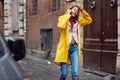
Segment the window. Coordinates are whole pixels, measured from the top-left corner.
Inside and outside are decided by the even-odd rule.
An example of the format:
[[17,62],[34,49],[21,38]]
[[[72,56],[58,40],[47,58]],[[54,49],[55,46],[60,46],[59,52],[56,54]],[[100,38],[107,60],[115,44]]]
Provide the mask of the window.
[[32,15],[36,15],[38,12],[38,0],[32,0]]
[[50,11],[59,11],[61,6],[61,0],[51,0],[50,5]]

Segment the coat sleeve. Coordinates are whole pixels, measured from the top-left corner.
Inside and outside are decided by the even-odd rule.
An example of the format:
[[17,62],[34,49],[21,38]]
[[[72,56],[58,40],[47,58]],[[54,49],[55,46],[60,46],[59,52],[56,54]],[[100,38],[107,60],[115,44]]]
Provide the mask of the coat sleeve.
[[84,10],[81,11],[83,12],[81,12],[83,16],[84,17],[79,16],[78,18],[78,22],[80,25],[81,26],[87,25],[91,23],[92,21],[92,19],[88,13]]
[[71,15],[66,13],[66,14],[63,15],[58,18],[58,23],[57,24],[58,28],[62,29],[66,28],[66,26],[70,17],[71,17]]

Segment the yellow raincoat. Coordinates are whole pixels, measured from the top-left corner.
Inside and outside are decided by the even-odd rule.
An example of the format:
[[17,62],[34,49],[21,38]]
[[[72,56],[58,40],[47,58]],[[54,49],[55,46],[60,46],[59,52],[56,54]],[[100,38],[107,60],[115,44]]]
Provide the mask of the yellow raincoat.
[[[67,27],[69,19],[70,19],[71,15],[67,13],[65,13],[65,14],[59,17],[58,20],[58,25],[57,23],[58,27],[59,29],[60,27],[60,39],[57,47],[55,59],[55,63],[60,66],[60,62],[68,62],[66,63],[70,64],[70,60],[68,58],[68,51],[69,47],[68,38],[68,27]],[[81,11],[83,17],[81,17],[79,13],[78,18],[78,51],[79,55],[78,53],[79,57],[80,60],[81,57],[81,52],[80,37],[80,28],[79,30],[80,26],[82,26],[87,25],[91,23],[92,21],[92,19],[88,13],[84,10],[82,10],[82,13]]]

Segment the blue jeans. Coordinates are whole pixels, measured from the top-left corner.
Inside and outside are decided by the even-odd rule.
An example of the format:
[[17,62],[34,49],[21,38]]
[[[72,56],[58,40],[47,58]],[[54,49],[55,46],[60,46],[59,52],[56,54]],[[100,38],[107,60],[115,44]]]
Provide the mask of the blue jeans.
[[[71,72],[72,78],[78,78],[78,48],[75,44],[74,46],[71,46],[69,47],[68,56],[71,62]],[[64,62],[62,62],[61,65],[60,72],[61,70],[60,76],[61,80],[65,80],[68,73],[68,64]]]

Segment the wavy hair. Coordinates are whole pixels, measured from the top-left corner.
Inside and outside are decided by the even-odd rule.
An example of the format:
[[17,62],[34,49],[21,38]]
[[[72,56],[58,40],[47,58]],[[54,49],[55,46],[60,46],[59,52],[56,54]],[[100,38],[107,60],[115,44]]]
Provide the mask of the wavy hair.
[[[77,5],[72,5],[74,6],[70,7],[70,10],[74,8],[75,7],[79,8],[77,9],[80,10],[80,7]],[[78,16],[79,12],[78,10],[78,14],[74,17],[73,18],[74,20],[78,20]]]

